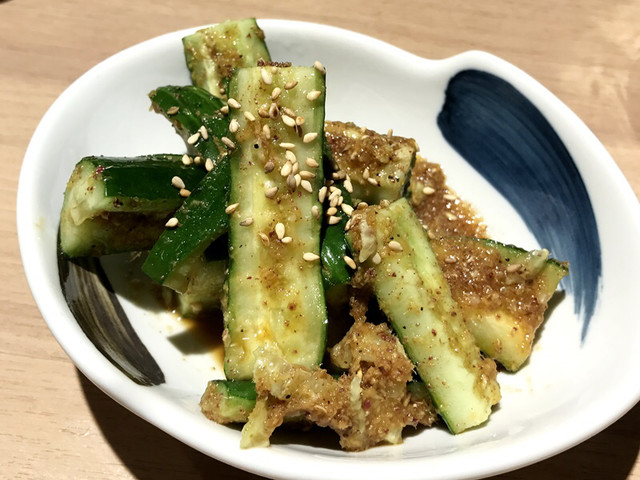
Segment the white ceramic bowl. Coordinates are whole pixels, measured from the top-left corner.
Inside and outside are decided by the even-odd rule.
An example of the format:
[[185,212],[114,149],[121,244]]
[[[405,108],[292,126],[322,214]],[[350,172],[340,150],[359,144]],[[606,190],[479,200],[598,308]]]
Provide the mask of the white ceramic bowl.
[[[385,133],[391,127],[397,134],[416,138],[425,157],[442,164],[453,188],[479,208],[494,238],[533,249],[539,242],[519,214],[519,206],[509,201],[446,142],[436,122],[449,80],[461,70],[480,69],[504,79],[541,111],[570,153],[584,184],[594,215],[601,252],[601,273],[597,288],[589,290],[596,307],[583,340],[584,315],[574,313],[575,291],[564,298],[551,313],[527,365],[515,375],[500,373],[503,398],[487,425],[454,437],[442,429],[429,429],[405,439],[404,445],[376,448],[356,454],[316,445],[301,435],[292,442],[282,441],[264,449],[240,450],[238,430],[211,423],[199,413],[198,401],[209,379],[223,376],[219,360],[209,353],[186,353],[180,350],[175,339],[188,328],[157,308],[142,308],[140,299],[128,292],[127,272],[117,260],[106,267],[122,304],[135,329],[165,374],[166,382],[154,387],[139,386],[114,367],[89,341],[70,312],[61,291],[56,260],[56,237],[64,187],[74,165],[84,154],[133,155],[157,152],[183,152],[185,147],[162,117],[149,111],[148,92],[159,85],[190,83],[179,39],[195,29],[167,34],[127,49],[97,65],[71,85],[49,109],[34,134],[24,160],[19,184],[17,221],[23,263],[35,300],[55,337],[81,371],[110,396],[146,420],[198,450],[237,467],[273,478],[306,479],[471,478],[500,473],[541,460],[587,439],[619,418],[640,399],[640,324],[635,317],[639,289],[635,275],[640,269],[640,218],[637,200],[608,153],[581,121],[547,90],[516,67],[483,52],[469,52],[441,61],[425,60],[369,37],[322,25],[276,20],[261,21],[273,59],[308,65],[318,58],[327,68],[327,119],[350,120]],[[559,244],[573,241],[550,221],[549,230],[559,229]]]

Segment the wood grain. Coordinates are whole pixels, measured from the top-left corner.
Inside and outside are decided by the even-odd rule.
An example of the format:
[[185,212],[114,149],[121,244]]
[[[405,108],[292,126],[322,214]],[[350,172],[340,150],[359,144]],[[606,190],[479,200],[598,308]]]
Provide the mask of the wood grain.
[[[28,142],[38,122],[55,98],[79,75],[110,55],[141,41],[169,31],[240,17],[299,19],[338,26],[368,34],[425,57],[440,58],[471,49],[487,50],[513,63],[541,81],[583,119],[605,145],[638,195],[640,188],[640,32],[640,1],[526,1],[488,0],[484,2],[388,1],[263,2],[240,0],[231,1],[121,0],[79,1],[0,0],[0,156],[3,168],[0,174],[0,274],[2,278],[0,340],[0,476],[7,478],[102,478],[109,479],[218,478],[241,479],[256,478],[204,456],[145,423],[107,397],[78,372],[50,334],[32,298],[22,270],[15,225],[15,201],[20,167]],[[497,478],[505,479],[640,479],[640,405],[613,425],[583,444],[548,460]]]

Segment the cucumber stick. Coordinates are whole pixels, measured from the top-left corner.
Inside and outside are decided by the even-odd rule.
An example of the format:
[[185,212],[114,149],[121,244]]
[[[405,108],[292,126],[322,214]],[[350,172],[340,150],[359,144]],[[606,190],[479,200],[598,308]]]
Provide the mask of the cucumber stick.
[[327,318],[319,258],[320,250],[321,206],[318,200],[318,191],[323,182],[322,149],[325,80],[323,73],[311,67],[264,67],[237,69],[229,84],[232,137],[235,147],[230,156],[231,172],[231,188],[229,204],[229,257],[228,296],[224,313],[225,372],[228,379],[251,379],[255,360],[254,353],[259,348],[277,349],[284,359],[292,363],[311,367],[320,364],[324,352]]
[[174,176],[181,177],[188,189],[196,186],[205,174],[205,170],[183,166],[180,155],[162,154],[128,158],[114,157],[84,157],[74,168],[67,185],[61,215],[60,232],[62,252],[71,257],[106,254],[149,249],[162,232],[166,219],[180,206],[184,199],[171,183]]
[[495,363],[481,354],[464,322],[460,309],[452,298],[450,291],[423,229],[407,201],[401,198],[387,206],[358,209],[353,216],[348,238],[364,267],[374,269],[373,288],[382,311],[386,314],[428,390],[439,413],[454,434],[485,422],[490,415],[492,406],[500,400],[500,394]]
[[270,61],[269,53],[264,40],[264,32],[259,28],[254,17],[240,20],[228,20],[217,25],[205,28],[183,38],[183,42],[186,64],[190,71],[194,85],[205,89],[217,97],[226,98],[226,92],[227,82],[236,68],[256,66],[259,60]]

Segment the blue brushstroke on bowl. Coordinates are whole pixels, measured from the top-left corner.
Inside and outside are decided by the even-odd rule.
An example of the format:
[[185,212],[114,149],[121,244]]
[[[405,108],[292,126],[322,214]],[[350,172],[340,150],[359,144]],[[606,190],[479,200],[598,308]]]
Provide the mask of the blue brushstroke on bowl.
[[510,83],[492,74],[476,70],[464,70],[455,75],[449,82],[443,107],[438,116],[438,125],[447,142],[513,205],[542,246],[548,248],[555,258],[570,261],[570,275],[563,280],[563,286],[575,296],[574,310],[582,320],[582,341],[585,337],[596,306],[602,269],[601,249],[596,220],[587,190],[574,161],[559,136],[537,107]]

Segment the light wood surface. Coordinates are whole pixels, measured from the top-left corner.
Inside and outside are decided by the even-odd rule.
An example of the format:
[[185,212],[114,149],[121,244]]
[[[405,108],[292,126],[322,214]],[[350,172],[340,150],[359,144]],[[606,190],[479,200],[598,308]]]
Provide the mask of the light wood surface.
[[[92,66],[125,47],[169,31],[241,17],[298,19],[333,25],[368,34],[425,57],[440,58],[471,49],[487,50],[515,64],[542,82],[582,118],[609,150],[638,196],[640,183],[640,4],[637,0],[503,1],[356,1],[276,2],[257,1],[99,0],[12,0],[0,2],[0,155],[3,169],[0,175],[0,274],[2,279],[0,325],[0,478],[107,478],[112,479],[145,478],[256,478],[200,454],[134,416],[93,386],[71,363],[48,330],[32,298],[22,270],[15,227],[15,202],[19,172],[27,144],[42,115],[67,85]],[[499,477],[505,479],[570,478],[593,479],[640,479],[640,405],[613,425],[579,446],[546,461]]]

